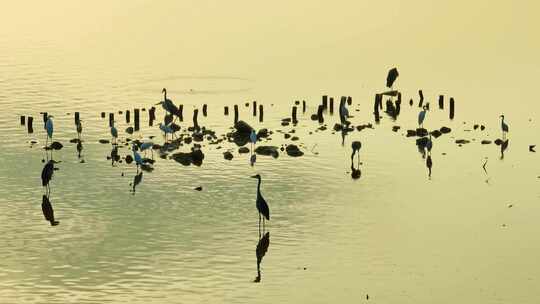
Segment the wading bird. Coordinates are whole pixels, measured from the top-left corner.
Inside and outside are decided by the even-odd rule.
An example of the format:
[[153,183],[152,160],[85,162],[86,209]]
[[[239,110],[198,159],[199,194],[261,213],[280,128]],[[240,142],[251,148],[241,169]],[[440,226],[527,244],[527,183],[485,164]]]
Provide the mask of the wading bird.
[[421,111],[420,112],[418,116],[418,125],[421,127],[423,127],[423,123],[425,119],[427,107],[425,106],[423,106],[423,110]]
[[162,92],[164,95],[164,100],[156,104],[156,105],[160,105],[161,104],[164,110],[172,115],[178,116],[179,109],[178,108],[173,102],[173,101],[167,98],[167,92],[166,88],[163,88]]
[[46,133],[47,131],[46,145],[47,147],[49,137],[51,138],[51,142],[52,140],[54,128],[53,122],[52,118],[55,116],[49,115],[47,118],[45,125]]
[[49,160],[45,165],[43,169],[41,174],[42,184],[43,187],[46,187],[46,192],[48,196],[50,192],[49,183],[53,177],[54,169],[54,162],[53,160]]
[[174,132],[170,126],[171,125],[166,125],[162,123],[159,123],[159,126],[160,130],[164,132],[165,141],[167,141],[167,134],[172,134],[174,137]]
[[504,115],[500,115],[501,121],[501,127],[503,139],[507,138],[506,137],[507,132],[508,134],[509,129],[508,125],[504,122],[504,117],[505,119]]
[[139,167],[139,166],[143,165],[143,161],[141,155],[136,151],[137,147],[134,143],[132,146],[133,158],[137,166],[137,171]]
[[264,229],[265,218],[270,221],[270,211],[267,203],[263,197],[262,196],[260,190],[261,180],[261,176],[258,174],[250,177],[258,179],[257,191],[256,206],[257,209],[259,214],[259,227],[260,229],[261,215],[262,214],[263,216],[263,231]]
[[146,150],[150,150],[151,152],[152,160],[153,158],[153,150],[152,148],[154,144],[150,141],[146,141],[148,142],[143,142],[140,146],[140,150],[145,152],[145,156],[146,154]]

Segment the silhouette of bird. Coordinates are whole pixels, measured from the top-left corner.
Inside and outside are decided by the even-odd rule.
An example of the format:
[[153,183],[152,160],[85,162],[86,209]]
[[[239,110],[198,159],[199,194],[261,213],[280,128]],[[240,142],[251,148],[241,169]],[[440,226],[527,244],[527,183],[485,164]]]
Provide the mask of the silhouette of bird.
[[421,127],[423,127],[423,123],[425,119],[427,107],[425,106],[423,106],[423,110],[421,111],[420,112],[418,116],[418,125]]
[[77,132],[79,139],[80,137],[80,136],[83,130],[82,125],[82,120],[79,119],[77,122],[76,127]]
[[263,221],[263,229],[264,231],[264,226],[265,218],[267,219],[265,220],[270,220],[270,211],[267,203],[263,197],[262,196],[260,190],[261,180],[261,176],[258,174],[250,177],[258,179],[257,191],[256,206],[257,209],[259,214],[259,226],[260,228],[261,215],[262,213],[263,217],[262,219]]
[[507,133],[508,133],[509,129],[508,125],[504,122],[504,117],[505,119],[504,115],[500,115],[501,121],[501,128],[503,135],[503,139],[505,138]]
[[340,106],[339,111],[341,123],[344,124],[347,122],[347,118],[349,117],[349,112],[347,107],[346,106],[344,101],[343,100],[340,102]]
[[361,149],[361,145],[362,146],[360,141],[353,141],[351,145],[352,147],[351,161],[352,161],[354,156],[358,151],[358,162],[359,160],[359,150]]
[[47,118],[45,125],[46,133],[47,131],[46,145],[47,147],[49,137],[51,138],[51,142],[52,140],[54,129],[53,120],[51,119],[55,116],[49,115]]
[[161,104],[164,110],[172,115],[174,115],[178,116],[179,109],[178,108],[173,102],[173,101],[167,98],[167,92],[166,88],[163,88],[162,92],[164,95],[164,100],[156,104],[156,105],[160,105]]
[[55,226],[59,224],[59,221],[56,221],[54,217],[54,211],[50,202],[47,196],[43,194],[42,201],[42,211],[44,215],[45,219],[51,223],[51,226]]
[[54,171],[54,162],[53,160],[49,160],[45,165],[43,169],[42,170],[41,176],[42,182],[42,186],[47,188],[46,189],[47,193],[49,193],[49,183],[52,179]]
[[386,81],[386,85],[388,88],[392,88],[393,86],[393,84],[399,75],[397,68],[396,69],[395,67],[390,70],[389,70]]
[[143,174],[142,170],[141,172],[135,175],[133,183],[131,184],[132,186],[132,191],[133,195],[135,194],[136,190],[136,186],[139,185],[142,180]]
[[508,148],[509,140],[508,139],[504,140],[501,144],[501,156],[500,158],[501,160],[504,159],[504,153],[507,148]]

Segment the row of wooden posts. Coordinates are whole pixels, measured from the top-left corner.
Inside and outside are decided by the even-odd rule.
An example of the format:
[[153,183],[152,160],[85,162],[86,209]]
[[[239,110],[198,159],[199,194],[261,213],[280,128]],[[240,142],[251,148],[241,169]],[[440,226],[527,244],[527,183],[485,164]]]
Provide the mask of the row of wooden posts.
[[[334,111],[334,98],[327,95],[322,95],[322,104],[318,105],[317,113],[311,117],[323,124],[324,120],[323,114],[327,110],[332,115]],[[375,94],[374,111],[375,119],[378,123],[380,119],[380,111],[383,107],[382,103],[383,99],[383,94]],[[252,112],[253,116],[259,116],[259,121],[263,123],[264,111],[263,104],[259,104],[257,113],[257,102],[253,100],[252,107]],[[28,133],[33,133],[33,117],[21,115],[20,118],[20,125],[27,125]],[[136,108],[133,110],[134,126],[134,131],[140,131],[140,109]],[[297,116],[299,101],[296,101],[292,109],[291,117],[294,124],[298,122]],[[449,118],[454,119],[454,109],[455,105],[454,98],[450,96],[449,105]],[[152,106],[149,110],[149,126],[153,126],[153,123],[156,119],[155,112],[156,108]],[[193,113],[193,124],[195,128],[199,129],[198,118],[199,109],[195,109]],[[352,103],[352,96],[341,96],[340,105],[345,102],[350,106]],[[401,104],[401,95],[398,91],[395,109],[399,115]],[[238,105],[234,105],[234,123],[236,124],[239,119],[239,110]],[[131,110],[124,111],[126,123],[131,123]],[[444,109],[444,95],[439,95],[438,104],[440,109]],[[423,107],[424,98],[422,90],[419,90],[419,107]],[[183,121],[183,105],[179,105],[178,113],[176,113],[180,120]],[[109,113],[109,126],[112,127],[115,120],[114,113]],[[80,113],[76,111],[74,117],[76,126],[80,121]],[[205,117],[207,116],[207,103],[202,106],[202,112]],[[302,100],[302,113],[306,113],[306,101]],[[224,115],[229,116],[229,106],[224,106]],[[42,112],[44,125],[47,120],[47,112]],[[105,119],[106,113],[101,111],[101,117]],[[413,104],[412,98],[409,105]],[[429,102],[425,106],[429,107]]]

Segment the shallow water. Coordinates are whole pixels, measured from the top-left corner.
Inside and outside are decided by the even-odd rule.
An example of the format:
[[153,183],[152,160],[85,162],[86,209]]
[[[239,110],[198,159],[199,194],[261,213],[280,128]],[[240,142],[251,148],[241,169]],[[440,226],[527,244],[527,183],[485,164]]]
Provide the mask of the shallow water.
[[[418,0],[405,7],[397,1],[380,4],[273,3],[261,8],[260,4],[163,1],[159,6],[145,1],[100,2],[90,5],[72,1],[52,3],[24,2],[10,3],[0,16],[0,102],[1,106],[0,197],[0,303],[195,303],[199,302],[382,303],[536,303],[539,296],[537,267],[540,165],[527,146],[538,143],[538,107],[534,93],[540,46],[533,29],[540,28],[532,15],[539,4],[528,3],[518,6],[491,3],[489,16],[482,5],[457,1],[435,7]],[[146,173],[134,196],[129,189],[137,168],[124,162],[113,167],[108,159],[112,145],[98,143],[98,139],[109,139],[108,119],[101,119],[100,112],[115,112],[120,139],[155,136],[154,143],[164,143],[157,127],[148,127],[148,112],[141,112],[141,130],[130,136],[123,131],[129,126],[119,111],[150,107],[162,99],[161,89],[165,86],[172,101],[184,104],[183,129],[191,125],[192,110],[208,103],[208,117],[199,116],[199,123],[223,135],[233,124],[232,105],[239,104],[241,118],[257,129],[265,127],[274,131],[270,146],[293,143],[276,130],[290,131],[293,126],[280,126],[281,118],[289,117],[294,100],[306,100],[308,107],[295,128],[304,157],[292,158],[281,152],[278,159],[259,155],[253,168],[249,164],[249,154],[239,154],[236,144],[223,142],[220,149],[203,141],[205,158],[200,168],[158,158],[151,173]],[[59,225],[52,228],[42,217],[40,176],[45,156],[41,111],[55,114],[55,139],[65,144],[62,150],[52,152],[59,168],[51,183],[51,199]],[[326,131],[315,131],[320,125],[310,119],[324,94],[353,96],[352,125],[373,123],[374,128],[349,133],[342,144],[341,133],[331,131],[339,116],[325,114]],[[431,180],[413,137],[403,135],[417,126],[419,88],[431,106],[424,125],[430,130],[448,126],[453,131],[433,140]],[[387,71],[395,65],[401,73],[395,85],[403,94],[402,112],[395,122],[383,112],[380,124],[375,124],[372,112],[374,95],[383,91]],[[269,247],[261,263],[261,283],[252,283],[257,275],[258,218],[255,207],[256,181],[248,177],[259,172],[263,178],[262,191],[271,208]],[[509,146],[501,160],[500,146],[479,144],[482,139],[494,140],[501,136],[499,115],[504,113],[510,127]],[[351,141],[361,140],[361,179],[353,180],[350,175]],[[77,137],[72,112],[81,112],[84,163],[80,163],[75,145],[68,141]],[[443,111],[436,106],[439,93],[456,99],[456,118],[448,120],[448,103]],[[255,100],[265,107],[263,124],[243,104]],[[19,123],[19,114],[34,116],[34,133],[29,135]],[[222,153],[230,148],[235,158],[225,161]],[[231,116],[222,115],[225,104],[231,107]],[[485,131],[473,130],[474,124],[485,124]],[[119,148],[122,157],[131,153],[127,147]],[[472,140],[460,147],[455,139]],[[158,122],[163,118],[162,108],[157,109]]]

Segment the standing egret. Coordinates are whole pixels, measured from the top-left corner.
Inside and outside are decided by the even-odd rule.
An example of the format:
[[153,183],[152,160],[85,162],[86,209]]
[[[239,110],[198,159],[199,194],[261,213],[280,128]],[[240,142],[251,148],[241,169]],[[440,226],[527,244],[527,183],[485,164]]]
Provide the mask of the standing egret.
[[113,120],[112,125],[110,129],[110,132],[112,137],[113,145],[116,145],[117,143],[118,131],[114,125],[114,121]]
[[46,193],[49,194],[50,192],[49,183],[51,180],[53,176],[54,170],[54,162],[53,160],[49,160],[45,165],[43,169],[41,174],[42,184],[43,187],[46,187]]
[[47,147],[48,142],[48,138],[50,137],[52,142],[53,133],[54,129],[53,120],[52,121],[53,116],[51,115],[50,114],[47,118],[45,125],[46,133],[47,131],[46,145]]
[[166,125],[162,123],[159,123],[159,126],[160,130],[164,132],[165,140],[166,142],[167,140],[167,134],[171,134],[174,135],[174,132],[170,126],[171,125]]
[[167,92],[166,88],[163,88],[162,93],[164,93],[164,100],[156,104],[156,105],[160,105],[161,104],[164,110],[172,115],[178,116],[179,109],[178,108],[173,102],[173,101],[167,98]]
[[133,157],[135,162],[137,166],[137,171],[139,167],[139,166],[143,165],[143,161],[141,156],[136,150],[136,146],[134,143],[132,146]]
[[340,103],[339,111],[341,123],[344,124],[348,123],[347,122],[347,118],[349,117],[349,112],[346,106],[344,101],[342,100]]
[[253,148],[257,140],[257,135],[254,129],[252,129],[250,135],[250,140],[252,148],[253,151]]
[[419,127],[423,127],[423,122],[425,118],[426,114],[427,107],[425,106],[423,106],[423,110],[419,113],[418,117],[418,121]]
[[150,149],[152,157],[153,160],[153,150],[152,148],[154,144],[150,141],[145,141],[147,142],[143,142],[140,146],[140,150],[145,152],[145,156],[146,154],[146,150]]
[[507,132],[508,134],[509,129],[508,125],[504,122],[504,115],[500,115],[501,121],[501,128],[503,136],[503,139],[507,138],[506,137]]
[[264,229],[265,218],[270,221],[270,211],[267,203],[263,197],[262,196],[260,190],[261,180],[261,176],[258,174],[250,177],[258,179],[257,191],[256,206],[257,209],[259,214],[259,228],[260,230],[261,214],[263,215],[262,221],[263,219],[263,231]]

